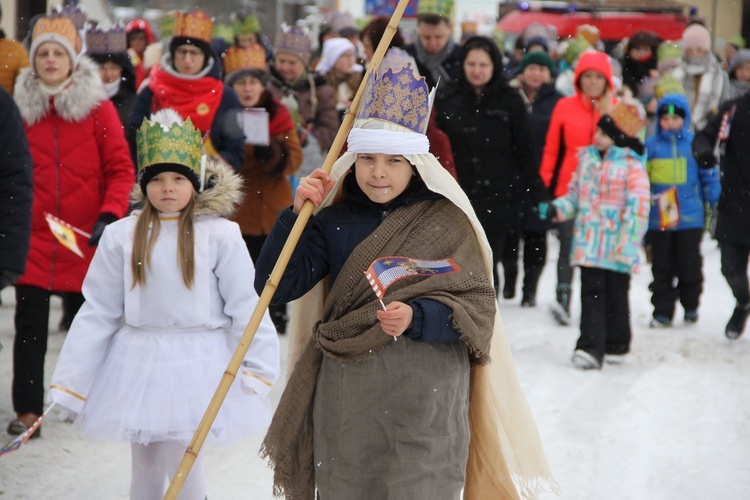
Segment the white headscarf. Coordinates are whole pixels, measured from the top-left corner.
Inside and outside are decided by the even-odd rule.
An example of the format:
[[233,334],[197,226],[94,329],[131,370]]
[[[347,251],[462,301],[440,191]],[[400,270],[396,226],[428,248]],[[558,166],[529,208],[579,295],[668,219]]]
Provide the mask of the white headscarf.
[[[356,58],[357,50],[352,42],[345,38],[332,38],[324,41],[320,60],[315,69],[317,72],[326,73],[333,69],[340,56],[350,49]],[[354,63],[353,72],[361,72],[363,69],[361,65]]]

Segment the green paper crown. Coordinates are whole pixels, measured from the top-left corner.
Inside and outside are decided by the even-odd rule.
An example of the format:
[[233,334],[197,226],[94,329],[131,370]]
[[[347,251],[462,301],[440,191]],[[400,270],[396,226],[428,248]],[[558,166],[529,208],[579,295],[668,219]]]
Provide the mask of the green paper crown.
[[654,88],[654,94],[657,100],[661,100],[662,97],[671,94],[678,94],[685,95],[685,90],[681,81],[670,75],[668,75],[661,78],[656,84]]
[[212,36],[215,38],[219,38],[225,41],[230,44],[234,43],[234,30],[232,26],[225,24],[214,23]]
[[418,0],[417,11],[418,14],[435,14],[440,15],[452,21],[454,17],[454,0]]
[[682,48],[677,42],[671,41],[667,41],[660,43],[657,49],[657,61],[663,61],[671,59],[675,59],[676,60],[681,58],[683,54]]
[[260,25],[258,19],[255,15],[248,15],[244,16],[238,15],[233,21],[232,25],[234,31],[234,35],[242,35],[255,34],[260,31]]
[[184,166],[195,172],[200,178],[200,162],[202,142],[200,132],[194,127],[189,117],[182,124],[174,123],[165,130],[165,126],[157,121],[152,122],[145,118],[137,133],[136,141],[137,149],[138,174],[154,164],[175,164]]

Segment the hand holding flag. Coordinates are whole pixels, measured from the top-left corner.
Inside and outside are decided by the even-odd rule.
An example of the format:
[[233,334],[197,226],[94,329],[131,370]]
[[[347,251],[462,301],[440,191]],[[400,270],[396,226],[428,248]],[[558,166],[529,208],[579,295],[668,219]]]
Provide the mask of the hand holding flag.
[[[364,273],[385,312],[387,309],[382,299],[387,289],[395,282],[411,276],[433,276],[452,273],[460,271],[459,267],[452,259],[428,260],[403,257],[390,256],[380,258],[373,261]],[[394,335],[394,340],[398,339]]]

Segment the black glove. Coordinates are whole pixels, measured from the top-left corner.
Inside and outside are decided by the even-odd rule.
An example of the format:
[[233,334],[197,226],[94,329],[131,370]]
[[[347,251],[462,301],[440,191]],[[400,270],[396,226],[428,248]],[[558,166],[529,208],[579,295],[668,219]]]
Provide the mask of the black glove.
[[98,245],[100,239],[107,225],[117,220],[117,218],[115,215],[108,213],[102,213],[99,217],[93,227],[91,236],[88,241],[88,245],[93,247]]
[[263,165],[263,164],[267,163],[269,159],[273,156],[273,149],[269,146],[254,146],[254,155],[259,164]]
[[714,168],[718,163],[718,161],[712,152],[707,151],[698,155],[696,158],[697,163],[700,168],[709,169]]
[[13,271],[5,270],[0,270],[0,290],[4,289],[4,288],[13,284],[20,278],[21,274]]

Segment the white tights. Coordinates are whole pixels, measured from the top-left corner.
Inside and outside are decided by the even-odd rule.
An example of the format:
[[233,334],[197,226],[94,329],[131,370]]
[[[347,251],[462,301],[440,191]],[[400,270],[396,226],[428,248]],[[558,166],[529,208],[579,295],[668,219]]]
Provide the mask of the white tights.
[[[184,455],[187,444],[174,441],[159,441],[143,445],[132,443],[132,469],[130,495],[130,500],[161,500],[166,490],[166,480],[171,481]],[[206,496],[206,488],[201,457],[199,454],[179,494],[179,500],[204,500]]]

